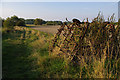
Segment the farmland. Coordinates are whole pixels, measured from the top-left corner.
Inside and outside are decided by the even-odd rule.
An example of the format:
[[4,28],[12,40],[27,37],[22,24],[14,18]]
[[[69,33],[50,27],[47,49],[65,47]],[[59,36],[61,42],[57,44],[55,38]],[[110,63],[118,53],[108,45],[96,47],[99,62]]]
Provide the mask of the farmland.
[[120,33],[120,27],[118,24],[116,28],[113,22],[111,21],[110,23],[102,22],[102,18],[98,16],[96,21],[95,19],[92,23],[87,22],[81,23],[76,23],[74,22],[70,24],[66,24],[65,21],[61,26],[35,25],[17,26],[3,27],[2,32],[2,53],[3,65],[2,63],[3,69],[3,77],[4,79],[9,78],[115,78],[120,79],[120,75],[119,77],[120,71],[120,54],[119,50],[120,46],[119,47]]
[[56,33],[58,28],[60,28],[60,25],[54,25],[56,26],[52,25],[54,26],[46,25],[41,26],[31,25],[27,25],[27,27],[31,27],[30,28],[38,30],[43,32],[55,34]]

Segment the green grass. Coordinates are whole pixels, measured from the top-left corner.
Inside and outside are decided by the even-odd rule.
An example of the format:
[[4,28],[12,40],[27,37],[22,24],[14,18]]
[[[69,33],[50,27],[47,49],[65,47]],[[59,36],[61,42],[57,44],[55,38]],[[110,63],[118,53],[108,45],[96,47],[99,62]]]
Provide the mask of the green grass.
[[31,28],[26,28],[22,29],[22,27],[17,27],[14,32],[7,33],[5,28],[4,30],[3,28],[3,32],[2,49],[2,53],[3,65],[2,63],[3,71],[3,78],[45,78],[52,77],[56,76],[57,78],[56,74],[57,72],[57,75],[61,75],[63,71],[65,63],[64,62],[63,58],[61,58],[54,56],[49,56],[49,44],[50,40],[53,36],[52,34],[48,34],[43,32],[38,32],[40,31],[29,29]]
[[[120,59],[116,60],[118,61],[113,61],[112,65],[113,64],[115,64],[115,65],[111,67],[109,71],[118,71],[116,75],[116,73],[111,73],[107,74],[108,69],[107,67],[109,62],[105,62],[104,55],[101,61],[94,59],[95,60],[91,63],[86,63],[84,59],[81,62],[79,66],[73,66],[72,64],[68,64],[69,62],[68,60],[63,57],[55,56],[57,55],[53,54],[49,55],[49,47],[51,39],[53,39],[53,35],[51,34],[49,34],[28,28],[24,27],[16,27],[15,30],[17,30],[9,33],[6,32],[6,29],[3,28],[2,33],[3,31],[2,38],[3,36],[2,45],[2,66],[3,78],[108,78],[108,76],[111,78],[119,78],[120,70],[119,72],[120,68],[119,62],[120,64]],[[110,63],[109,65],[111,65]],[[57,50],[56,51],[57,53]],[[114,70],[115,69],[117,70]]]
[[21,40],[17,40],[17,36],[13,34],[5,34],[3,35],[3,39],[2,46],[3,44],[2,49],[2,51],[3,55],[2,53],[3,62],[2,67],[3,65],[3,78],[11,78],[26,77],[30,77],[31,73],[31,67],[32,69],[31,63],[30,65],[31,60],[27,58],[30,53],[31,50],[29,49],[28,48],[26,44],[22,41]]

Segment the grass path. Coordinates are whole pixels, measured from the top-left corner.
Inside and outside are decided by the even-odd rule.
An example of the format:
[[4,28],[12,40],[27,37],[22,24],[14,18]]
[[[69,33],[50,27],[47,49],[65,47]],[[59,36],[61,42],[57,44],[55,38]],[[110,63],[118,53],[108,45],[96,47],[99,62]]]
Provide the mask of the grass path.
[[[49,44],[47,43],[44,43],[45,42],[44,41],[48,35],[48,34],[41,32],[38,34],[38,31],[37,31],[30,29],[26,29],[26,32],[24,32],[24,28],[22,31],[22,28],[18,28],[21,29],[14,32],[10,32],[10,33],[3,32],[2,45],[2,61],[3,65],[2,63],[3,70],[2,68],[3,72],[3,78],[35,78],[39,76],[36,74],[40,74],[35,71],[34,72],[35,67],[34,64],[37,65],[33,62],[37,62],[36,57],[32,56],[31,58],[30,56],[35,54],[37,52],[40,54],[38,55],[44,56],[48,56],[48,47],[45,47]],[[37,41],[39,40],[43,42],[41,43],[43,43],[45,44],[38,43]],[[34,48],[35,43],[36,45],[38,45],[36,44],[41,45]],[[23,35],[26,38],[24,39],[23,40]],[[39,47],[42,46],[43,48]],[[38,35],[35,35],[36,34]]]
[[51,35],[43,32],[38,32],[40,31],[30,29],[26,29],[25,39],[21,38],[23,37],[25,32],[20,28],[21,29],[15,32],[11,32],[9,33],[3,32],[2,37],[3,35],[2,46],[2,75],[4,79],[7,78],[42,78],[57,77],[59,73],[60,76],[63,73],[64,69],[65,61],[64,63],[63,59],[56,57],[47,55],[49,54],[48,49],[49,45],[48,43],[50,39]]
[[2,56],[3,60],[3,78],[5,77],[9,78],[13,78],[13,77],[15,78],[22,77],[20,78],[25,77],[30,77],[31,73],[31,67],[32,69],[31,63],[30,65],[31,60],[27,58],[30,53],[30,49],[28,49],[27,43],[26,45],[23,41],[19,40],[15,34],[6,34],[4,35],[3,36],[3,40],[2,44],[3,46],[2,51],[3,55],[2,53],[3,58]]

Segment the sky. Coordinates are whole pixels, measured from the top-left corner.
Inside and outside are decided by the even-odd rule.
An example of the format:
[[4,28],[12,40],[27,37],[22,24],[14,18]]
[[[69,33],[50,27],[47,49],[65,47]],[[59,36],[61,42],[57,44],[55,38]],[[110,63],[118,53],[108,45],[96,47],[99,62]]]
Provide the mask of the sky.
[[120,0],[118,3],[118,18],[120,18]]
[[52,20],[56,20],[65,21],[66,18],[71,21],[74,18],[76,18],[82,21],[83,19],[88,18],[90,19],[88,20],[91,20],[97,16],[100,10],[102,14],[103,12],[103,14],[105,18],[106,19],[114,13],[115,13],[115,17],[117,21],[118,17],[118,3],[116,2],[3,2],[1,3],[0,4],[0,10],[1,8],[0,12],[0,16],[1,14],[3,19],[4,18],[10,17],[14,15],[27,19],[31,19],[40,18],[44,20],[48,20],[48,21]]
[[0,1],[7,2],[118,2],[120,0],[2,0]]

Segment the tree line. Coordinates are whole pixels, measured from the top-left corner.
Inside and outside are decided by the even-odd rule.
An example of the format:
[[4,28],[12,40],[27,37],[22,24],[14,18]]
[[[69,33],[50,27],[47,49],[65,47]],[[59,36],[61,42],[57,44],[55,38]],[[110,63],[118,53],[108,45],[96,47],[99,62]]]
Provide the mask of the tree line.
[[[15,16],[9,17],[6,19],[1,19],[2,23],[2,26],[5,27],[13,28],[15,26],[26,26],[26,24],[30,24],[39,25],[61,25],[62,23],[62,21],[46,21],[42,19],[38,18],[34,19],[28,19],[20,18],[14,15]],[[116,24],[120,24],[120,20],[119,18],[118,22],[114,23]],[[67,22],[68,24],[70,23],[68,22]]]
[[25,26],[25,19],[23,18],[18,18],[18,17],[14,15],[15,16],[9,17],[5,20],[6,19],[2,19],[2,27],[14,28],[12,27],[16,26]]
[[42,19],[38,18],[34,19],[28,19],[20,18],[15,15],[14,16],[6,18],[7,19],[2,19],[1,17],[2,25],[3,27],[7,27],[12,28],[14,26],[26,26],[26,24],[30,24],[39,25],[44,25],[42,24],[49,25],[61,25],[62,23],[62,21],[46,21]]
[[48,25],[61,25],[62,23],[62,21],[46,21],[42,19],[38,18],[34,19],[26,19],[25,22],[26,24],[30,24],[41,25],[45,24]]

